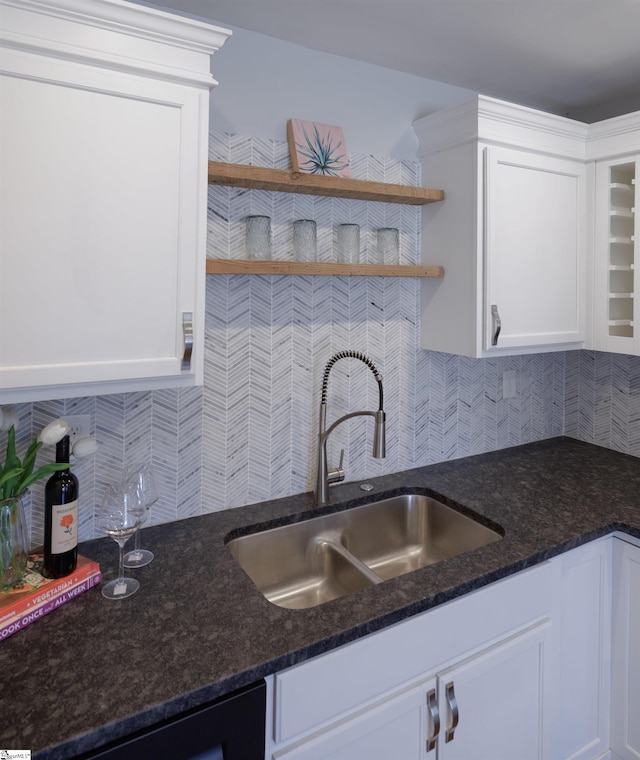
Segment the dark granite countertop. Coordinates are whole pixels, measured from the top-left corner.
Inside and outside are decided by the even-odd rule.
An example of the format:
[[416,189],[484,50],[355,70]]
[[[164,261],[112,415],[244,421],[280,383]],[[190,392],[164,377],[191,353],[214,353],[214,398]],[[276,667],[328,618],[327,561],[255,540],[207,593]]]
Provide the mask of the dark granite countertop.
[[[142,584],[136,595],[120,602],[104,601],[97,587],[1,643],[0,747],[33,750],[35,758],[69,758],[197,706],[286,667],[456,597],[617,529],[640,538],[640,459],[566,438],[555,439],[424,467],[370,480],[375,490],[365,495],[354,482],[332,488],[332,503],[324,512],[407,491],[432,493],[501,525],[506,534],[501,541],[305,611],[287,610],[270,604],[251,583],[224,545],[225,536],[259,523],[269,528],[315,510],[310,493],[196,517],[143,530],[143,544],[157,555],[152,565],[132,572]],[[99,561],[106,579],[116,576],[118,547],[108,538],[83,543],[80,552]]]

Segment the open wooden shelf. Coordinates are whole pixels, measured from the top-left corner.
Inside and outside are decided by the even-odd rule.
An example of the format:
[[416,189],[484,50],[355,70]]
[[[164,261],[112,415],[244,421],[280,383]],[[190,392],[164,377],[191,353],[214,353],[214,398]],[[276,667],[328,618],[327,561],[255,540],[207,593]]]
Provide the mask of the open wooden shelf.
[[367,181],[343,177],[334,177],[245,165],[208,161],[208,178],[209,184],[232,186],[292,193],[297,193],[372,201],[418,205],[441,201],[444,199],[444,190]]
[[275,275],[311,275],[356,276],[411,277],[419,277],[442,278],[444,274],[444,268],[440,266],[423,266],[401,265],[323,263],[313,262],[275,261],[218,259],[207,259],[206,268],[206,274],[252,274]]

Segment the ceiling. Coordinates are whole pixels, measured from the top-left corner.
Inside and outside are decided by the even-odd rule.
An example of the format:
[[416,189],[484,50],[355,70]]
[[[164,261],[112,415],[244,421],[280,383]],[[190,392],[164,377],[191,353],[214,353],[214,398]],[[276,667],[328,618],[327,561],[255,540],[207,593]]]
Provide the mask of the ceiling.
[[579,119],[593,121],[640,109],[640,0],[163,0],[162,5],[207,19],[264,34],[313,49],[364,61]]

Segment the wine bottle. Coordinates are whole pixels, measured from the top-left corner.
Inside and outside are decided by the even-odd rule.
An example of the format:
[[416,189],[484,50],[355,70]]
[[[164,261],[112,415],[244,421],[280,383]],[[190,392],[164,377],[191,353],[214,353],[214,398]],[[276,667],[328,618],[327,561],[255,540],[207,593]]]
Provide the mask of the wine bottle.
[[[45,569],[50,577],[61,578],[75,571],[77,560],[78,526],[78,479],[67,468],[53,474],[47,482],[45,488],[45,522],[44,555]],[[69,463],[70,436],[66,436],[56,445],[56,463]]]

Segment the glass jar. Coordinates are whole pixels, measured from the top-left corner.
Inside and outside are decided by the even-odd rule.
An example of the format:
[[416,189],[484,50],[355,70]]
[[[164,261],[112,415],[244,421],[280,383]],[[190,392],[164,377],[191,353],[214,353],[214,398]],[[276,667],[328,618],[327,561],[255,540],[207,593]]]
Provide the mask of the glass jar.
[[315,220],[302,219],[293,222],[293,248],[294,260],[301,262],[312,262],[316,260],[317,250],[317,230]]
[[246,253],[248,258],[254,260],[269,260],[271,257],[271,220],[269,216],[254,215],[246,217],[245,221],[246,229]]
[[360,227],[356,224],[338,224],[335,229],[335,237],[336,259],[338,263],[348,263],[355,264],[359,262],[360,240]]
[[377,230],[377,261],[382,264],[389,265],[394,265],[399,263],[399,231],[395,228],[381,228]]
[[0,589],[11,589],[22,580],[26,571],[29,542],[23,505],[22,496],[0,500]]

